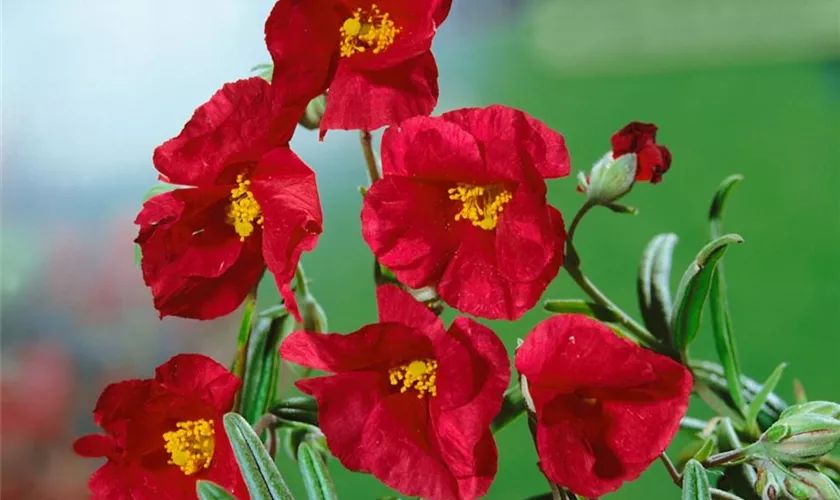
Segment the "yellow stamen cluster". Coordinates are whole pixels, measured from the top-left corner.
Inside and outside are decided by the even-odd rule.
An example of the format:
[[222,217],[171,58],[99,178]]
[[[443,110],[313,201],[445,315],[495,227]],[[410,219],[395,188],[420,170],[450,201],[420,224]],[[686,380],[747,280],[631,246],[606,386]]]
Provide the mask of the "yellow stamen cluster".
[[396,35],[402,31],[390,17],[388,13],[382,13],[375,3],[368,12],[358,7],[352,16],[345,21],[340,29],[341,38],[340,53],[342,57],[349,57],[357,53],[364,52],[370,48],[375,55],[381,52],[394,43]]
[[183,421],[176,424],[177,430],[164,433],[163,437],[166,451],[172,456],[168,463],[178,466],[185,475],[191,475],[208,468],[213,457],[214,449],[214,422],[200,419],[192,421]]
[[263,223],[263,218],[260,207],[249,187],[252,181],[244,179],[244,175],[241,174],[236,177],[237,187],[232,189],[230,197],[231,201],[227,214],[228,223],[232,224],[241,241],[243,241],[255,231],[255,224],[259,225]]
[[437,361],[431,359],[417,360],[389,369],[390,384],[394,386],[401,386],[400,392],[403,393],[410,389],[417,390],[417,398],[423,398],[427,392],[432,396],[436,396],[437,392],[436,381],[436,372],[438,365]]
[[455,220],[467,219],[475,226],[487,230],[493,230],[497,226],[498,218],[504,207],[512,198],[512,194],[505,189],[493,186],[477,186],[459,183],[456,187],[448,190],[450,200],[458,200],[462,202],[461,211],[455,215]]

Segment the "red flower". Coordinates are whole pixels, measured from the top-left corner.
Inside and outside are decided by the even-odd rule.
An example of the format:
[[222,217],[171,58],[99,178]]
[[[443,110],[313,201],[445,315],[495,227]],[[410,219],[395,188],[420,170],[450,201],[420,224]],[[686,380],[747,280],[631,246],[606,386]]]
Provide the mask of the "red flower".
[[317,399],[319,410],[319,421],[331,451],[347,469],[371,473],[387,485],[408,496],[420,496],[434,500],[476,498],[486,493],[497,471],[497,450],[488,426],[499,410],[510,375],[507,355],[503,345],[489,329],[465,317],[457,317],[447,332],[438,317],[407,293],[392,285],[378,287],[379,323],[366,326],[349,335],[296,332],[285,340],[280,349],[282,357],[292,362],[335,373],[335,375],[297,381],[298,388]]
[[364,198],[362,214],[363,236],[380,262],[392,270],[400,281],[413,288],[435,285],[441,298],[456,309],[481,317],[515,319],[534,306],[547,285],[556,275],[562,262],[565,236],[561,213],[547,204],[545,179],[569,175],[570,164],[563,137],[521,111],[501,106],[492,106],[484,109],[462,109],[443,114],[440,118],[415,117],[385,131],[382,144],[383,179],[374,183]]
[[649,181],[654,184],[661,182],[663,176],[670,167],[672,157],[670,151],[664,146],[656,145],[657,126],[653,124],[631,122],[611,137],[613,154],[614,158],[630,153],[635,153],[637,157],[637,166],[636,181]]
[[330,129],[355,129],[370,130],[397,123],[412,116],[430,114],[436,105],[438,94],[437,67],[430,48],[437,26],[445,20],[451,6],[451,0],[279,0],[266,23],[266,42],[274,63],[273,81],[277,88],[278,98],[288,104],[304,105],[328,89],[327,106],[321,122],[321,138]]
[[195,480],[206,479],[215,482],[240,498],[249,497],[223,426],[222,416],[232,408],[235,395],[241,382],[224,367],[211,359],[198,354],[183,354],[174,357],[157,368],[154,379],[130,380],[109,385],[102,393],[94,410],[94,419],[107,435],[93,434],[82,437],[73,444],[75,452],[84,457],[105,457],[108,461],[90,477],[89,485],[95,499],[122,500],[159,500],[195,498]]
[[644,349],[616,336],[607,326],[582,315],[557,315],[536,326],[516,353],[515,364],[527,385],[537,417],[536,440],[542,469],[549,479],[582,496],[597,497],[615,490],[624,482],[637,478],[665,449],[678,430],[680,420],[685,414],[692,385],[692,377],[687,369],[671,359]]
[[146,284],[151,287],[155,305],[162,317],[168,315],[202,319],[210,319],[233,312],[259,280],[266,266],[273,274],[288,308],[297,316],[297,308],[289,285],[301,253],[313,249],[322,229],[322,217],[314,174],[287,146],[301,109],[280,109],[275,103],[269,84],[257,77],[226,85],[197,110],[180,135],[158,147],[154,155],[155,166],[169,182],[192,187],[158,195],[146,202],[135,221],[141,227],[137,241],[143,251],[142,268]]

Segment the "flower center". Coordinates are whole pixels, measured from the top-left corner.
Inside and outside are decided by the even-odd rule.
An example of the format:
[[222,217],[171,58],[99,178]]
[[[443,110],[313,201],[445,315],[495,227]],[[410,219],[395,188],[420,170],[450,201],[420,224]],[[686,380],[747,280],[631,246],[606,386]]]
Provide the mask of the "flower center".
[[232,189],[230,197],[231,201],[227,214],[228,223],[232,224],[241,241],[243,241],[255,231],[255,223],[259,225],[263,223],[263,219],[260,207],[249,187],[252,181],[244,179],[244,175],[241,174],[236,177],[237,187]]
[[165,447],[166,451],[170,453],[171,457],[168,463],[177,465],[185,475],[191,475],[208,468],[213,457],[214,449],[214,422],[202,419],[197,420],[177,422],[177,430],[164,433]]
[[448,190],[450,200],[458,200],[462,202],[461,211],[455,215],[455,220],[467,219],[475,226],[487,230],[493,230],[497,226],[499,214],[503,211],[504,205],[512,199],[512,194],[500,186],[478,186],[459,183],[456,187]]
[[390,384],[394,386],[401,385],[400,392],[403,393],[410,389],[416,390],[418,394],[417,398],[423,398],[427,392],[432,396],[436,396],[437,391],[436,382],[436,371],[438,366],[437,361],[430,359],[425,359],[421,360],[417,360],[389,369]]
[[390,18],[388,13],[382,13],[376,4],[372,4],[370,10],[365,10],[358,8],[353,12],[352,16],[345,21],[340,29],[341,38],[340,53],[342,57],[349,57],[355,54],[371,49],[374,54],[378,54],[394,43],[395,36],[402,31]]

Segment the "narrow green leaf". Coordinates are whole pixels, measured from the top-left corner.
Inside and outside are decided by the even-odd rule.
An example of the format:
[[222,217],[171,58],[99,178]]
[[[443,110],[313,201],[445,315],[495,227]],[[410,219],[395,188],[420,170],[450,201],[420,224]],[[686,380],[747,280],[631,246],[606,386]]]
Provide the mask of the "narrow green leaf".
[[693,459],[688,461],[683,471],[682,488],[682,500],[712,500],[709,482],[705,470],[698,461]]
[[676,296],[675,302],[676,308],[672,322],[672,330],[674,337],[674,344],[684,358],[688,347],[695,339],[700,322],[704,305],[709,292],[712,276],[717,264],[730,244],[743,242],[743,238],[735,234],[729,234],[716,239],[703,247],[682,277]]
[[273,69],[273,64],[271,63],[261,63],[254,66],[249,70],[252,72],[259,71],[269,69]]
[[338,498],[333,482],[327,468],[320,455],[316,452],[306,442],[302,442],[298,449],[297,457],[304,484],[309,500],[332,500]]
[[236,500],[236,498],[221,487],[211,481],[203,480],[198,480],[196,483],[196,492],[199,500]]
[[[709,301],[716,351],[723,367],[731,396],[735,405],[742,413],[746,413],[746,404],[739,381],[741,375],[731,318],[726,285],[724,277],[724,265],[721,261],[713,274],[709,296]],[[723,181],[717,191],[712,201],[709,213],[709,232],[711,241],[721,237],[724,207],[732,189],[744,178],[739,175],[733,175]]]
[[678,240],[677,236],[672,233],[656,235],[650,242],[643,253],[637,279],[637,292],[640,308],[645,325],[654,336],[668,345],[673,346],[670,324],[672,313],[672,307],[670,287],[670,279],[673,250]]
[[256,75],[271,83],[274,67],[273,63],[262,63],[256,65],[251,68],[250,72],[258,72]]
[[698,380],[695,384],[694,390],[701,399],[716,413],[720,416],[730,418],[735,426],[740,429],[744,429],[746,425],[742,415],[731,408],[724,399],[723,399],[703,381]]
[[506,391],[501,410],[494,419],[491,424],[491,432],[495,433],[514,421],[519,417],[525,413],[525,406],[524,399],[519,387],[513,386]]
[[786,363],[780,363],[764,383],[761,389],[750,403],[745,414],[746,422],[757,435],[758,425],[757,418],[764,404],[779,382],[786,366]]
[[[723,369],[718,363],[702,360],[693,361],[689,364],[696,378],[705,382],[720,395],[729,397],[729,392]],[[787,403],[774,393],[770,393],[764,405],[760,417],[764,416],[769,422],[768,426],[777,420],[783,411],[788,407]],[[762,389],[762,385],[743,374],[740,378],[743,394],[748,405]]]
[[716,436],[713,434],[707,437],[702,443],[700,447],[696,452],[693,458],[699,462],[705,461],[714,451],[717,445],[717,441]]
[[250,422],[255,423],[261,416],[267,412],[276,395],[277,386],[281,362],[278,350],[281,339],[295,328],[295,321],[293,317],[286,315],[269,318],[265,317],[261,314],[253,330],[247,359],[245,372],[243,376],[242,397],[240,408],[240,413]]
[[726,178],[721,184],[716,192],[711,205],[709,213],[710,230],[711,238],[715,239],[721,236],[721,230],[723,215],[723,211],[727,200],[733,188],[744,179],[739,173]]
[[601,305],[577,299],[557,299],[555,300],[546,300],[543,305],[546,310],[553,313],[572,313],[583,314],[600,320],[606,322],[614,322],[618,321],[617,316],[606,308]]
[[227,413],[223,418],[224,426],[247,487],[252,498],[271,500],[295,500],[292,495],[267,450],[248,423],[242,416],[234,413]]

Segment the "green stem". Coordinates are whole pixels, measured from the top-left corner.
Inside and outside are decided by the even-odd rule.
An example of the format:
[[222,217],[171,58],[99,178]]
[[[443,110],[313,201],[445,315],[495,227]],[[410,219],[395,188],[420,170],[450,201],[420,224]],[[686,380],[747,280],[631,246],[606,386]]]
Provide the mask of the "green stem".
[[295,276],[296,280],[296,290],[298,294],[305,295],[309,295],[308,282],[302,264],[298,263],[296,270]]
[[[238,334],[237,343],[237,353],[233,369],[233,374],[241,380],[244,380],[253,322],[257,299],[257,290],[259,285],[259,281],[247,296],[245,300],[245,306]],[[236,395],[234,403],[234,408],[239,408],[241,396],[241,388]]]
[[360,140],[365,160],[369,178],[371,184],[380,179],[378,165],[372,144],[372,137],[369,131],[365,130],[360,130]]
[[580,259],[574,246],[574,238],[576,230],[583,218],[595,205],[587,201],[576,214],[569,228],[567,241],[566,254],[564,261],[564,267],[575,282],[593,301],[607,309],[617,317],[617,322],[626,328],[635,340],[649,347],[657,350],[662,347],[660,342],[642,325],[636,321],[608,298],[604,293],[600,291],[590,279],[586,277],[580,267]]

